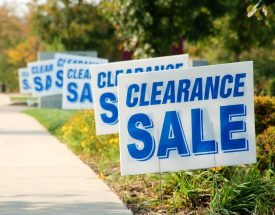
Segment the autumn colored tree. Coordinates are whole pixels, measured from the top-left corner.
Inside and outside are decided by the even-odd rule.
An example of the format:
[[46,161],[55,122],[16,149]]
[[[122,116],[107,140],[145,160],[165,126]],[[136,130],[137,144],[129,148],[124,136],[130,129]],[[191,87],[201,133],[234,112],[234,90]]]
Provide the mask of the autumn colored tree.
[[26,40],[23,41],[13,48],[8,49],[7,52],[7,56],[9,64],[17,68],[26,66],[28,62],[35,61],[37,56],[37,52],[42,50],[43,49],[43,45],[37,38],[33,36],[29,36]]
[[0,7],[0,54],[2,54],[3,55],[6,49],[16,44],[21,38],[20,36],[22,31],[20,20],[16,17],[10,14],[9,10],[5,5]]
[[11,48],[9,48],[6,52],[6,56],[9,68],[9,71],[8,78],[11,79],[10,84],[13,88],[17,89],[18,87],[18,68],[22,67],[26,67],[28,62],[35,61],[37,57],[37,52],[42,50],[43,46],[39,40],[35,37],[30,35],[26,37],[26,39],[19,43],[15,46]]
[[21,21],[15,16],[10,13],[10,10],[5,5],[0,7],[0,85],[4,85],[8,87],[9,89],[13,89],[16,88],[17,82],[12,69],[9,64],[8,59],[6,54],[8,49],[15,46],[23,39],[24,35]]

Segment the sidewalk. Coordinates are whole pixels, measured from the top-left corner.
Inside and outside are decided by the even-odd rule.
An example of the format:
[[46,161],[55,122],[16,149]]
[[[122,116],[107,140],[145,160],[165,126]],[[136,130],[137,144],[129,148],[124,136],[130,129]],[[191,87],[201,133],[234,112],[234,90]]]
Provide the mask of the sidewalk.
[[88,215],[98,214],[102,215],[107,214],[131,214],[116,195],[106,184],[102,182],[94,172],[89,167],[84,164],[63,144],[50,134],[36,121],[32,118],[19,112],[18,108],[8,106],[7,97],[0,94],[0,215]]

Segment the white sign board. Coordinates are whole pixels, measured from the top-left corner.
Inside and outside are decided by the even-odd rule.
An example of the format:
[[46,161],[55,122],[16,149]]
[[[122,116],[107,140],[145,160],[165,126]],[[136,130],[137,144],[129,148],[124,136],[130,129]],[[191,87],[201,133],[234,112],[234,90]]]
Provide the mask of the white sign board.
[[125,61],[99,65],[91,66],[92,76],[92,90],[93,94],[94,110],[96,126],[96,134],[99,135],[107,134],[118,133],[118,128],[117,89],[117,81],[120,74],[144,73],[151,72],[157,72],[167,70],[172,70],[184,67],[188,67],[189,56],[186,54],[184,55],[179,55],[163,57],[143,59],[139,60]]
[[57,53],[56,55],[55,53],[54,63],[55,77],[54,82],[55,94],[61,94],[63,90],[63,76],[64,66],[67,64],[95,64],[108,63],[108,59],[90,57],[73,55],[67,54],[61,54]]
[[125,175],[194,169],[253,163],[256,163],[256,156],[253,87],[253,62],[234,63],[183,69],[172,72],[134,74],[119,76],[118,104],[119,114],[119,123],[121,174]]
[[55,75],[53,67],[54,60],[43,60],[45,61],[40,61],[32,62],[28,63],[28,68],[30,72],[31,83],[32,89],[32,95],[37,97],[53,95],[55,94],[54,84],[53,82]]
[[93,107],[92,99],[91,78],[91,73],[90,66],[86,64],[67,64],[64,68],[64,76],[63,74],[64,80],[62,98],[62,108],[65,109],[92,109]]
[[28,69],[29,68],[19,68],[18,72],[19,78],[19,85],[20,93],[23,94],[28,94],[32,92],[31,90],[30,73]]

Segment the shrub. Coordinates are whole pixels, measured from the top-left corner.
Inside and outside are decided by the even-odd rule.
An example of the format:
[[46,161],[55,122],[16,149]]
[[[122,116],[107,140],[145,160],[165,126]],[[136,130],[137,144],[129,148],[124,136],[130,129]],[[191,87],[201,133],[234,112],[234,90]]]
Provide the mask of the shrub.
[[261,133],[270,126],[275,126],[275,97],[270,97],[267,96],[263,97],[256,97],[254,98],[255,108],[255,119],[256,133],[259,134]]
[[105,135],[97,136],[95,126],[94,114],[92,110],[86,110],[84,111],[80,111],[72,117],[62,126],[60,131],[61,135],[61,139],[74,151],[79,154],[80,153],[83,155],[90,155],[95,159],[97,159],[96,162],[99,163],[99,166],[103,166],[107,163],[118,162],[119,158],[118,135],[114,134],[110,135]]
[[258,165],[260,170],[264,170],[268,168],[270,168],[274,170],[275,160],[275,126],[271,126],[267,129],[261,134],[257,136],[257,151]]
[[275,96],[275,79],[272,79],[269,84],[269,95],[271,96]]

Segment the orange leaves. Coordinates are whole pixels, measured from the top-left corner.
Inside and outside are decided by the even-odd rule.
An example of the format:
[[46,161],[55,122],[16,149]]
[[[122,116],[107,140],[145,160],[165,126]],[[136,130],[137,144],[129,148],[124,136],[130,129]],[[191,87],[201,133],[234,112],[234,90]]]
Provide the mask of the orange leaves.
[[8,62],[13,65],[18,67],[23,66],[25,66],[27,62],[30,62],[35,60],[36,59],[37,51],[38,51],[42,50],[42,46],[40,42],[39,42],[37,38],[32,36],[33,37],[30,37],[26,40],[18,44],[16,47],[8,49],[7,52]]
[[100,179],[104,180],[106,177],[103,172],[100,172],[99,177]]

